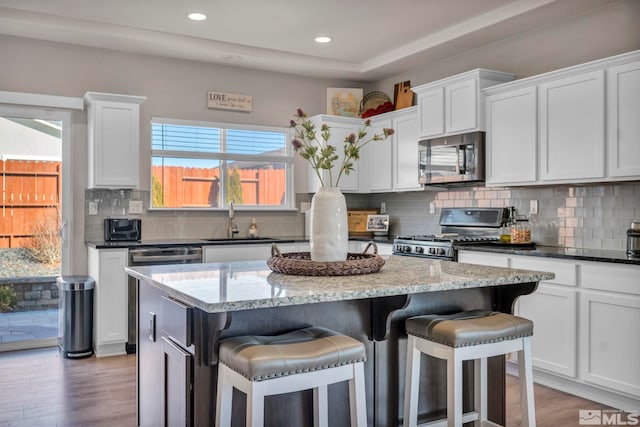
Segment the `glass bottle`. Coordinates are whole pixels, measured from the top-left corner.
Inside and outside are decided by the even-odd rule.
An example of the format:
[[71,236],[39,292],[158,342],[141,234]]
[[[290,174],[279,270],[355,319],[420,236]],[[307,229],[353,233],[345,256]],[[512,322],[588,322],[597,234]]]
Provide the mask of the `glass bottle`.
[[523,216],[518,216],[512,224],[511,229],[511,244],[524,244],[531,243],[531,228],[527,218]]
[[500,230],[500,242],[507,244],[511,243],[511,226],[515,216],[514,211],[515,207],[509,207],[509,213],[508,217],[504,220],[503,224]]

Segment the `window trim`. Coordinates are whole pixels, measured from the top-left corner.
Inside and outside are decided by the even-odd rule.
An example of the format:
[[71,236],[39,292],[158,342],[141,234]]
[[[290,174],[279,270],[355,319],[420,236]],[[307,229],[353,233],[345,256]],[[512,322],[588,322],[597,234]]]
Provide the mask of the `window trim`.
[[[153,157],[206,159],[219,160],[222,164],[231,160],[241,162],[245,161],[256,162],[271,162],[284,163],[286,172],[285,193],[285,205],[234,205],[234,210],[241,211],[297,211],[294,189],[294,163],[295,158],[291,143],[292,137],[291,128],[237,123],[229,123],[179,119],[175,119],[163,117],[151,117],[150,129],[154,124],[202,127],[251,131],[285,133],[285,152],[284,156],[225,153],[219,152],[210,154],[201,152],[196,154],[192,151],[162,150],[151,149],[150,156],[150,177],[153,173]],[[227,211],[228,207],[222,196],[221,206],[215,207],[152,207],[152,192],[150,188],[149,195],[149,211]],[[151,132],[150,139],[151,147],[153,147],[153,132]],[[221,172],[227,170],[222,168]]]

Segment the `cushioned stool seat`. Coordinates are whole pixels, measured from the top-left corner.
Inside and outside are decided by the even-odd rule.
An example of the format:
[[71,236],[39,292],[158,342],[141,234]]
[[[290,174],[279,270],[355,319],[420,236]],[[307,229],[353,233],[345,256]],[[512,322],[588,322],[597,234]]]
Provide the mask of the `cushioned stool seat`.
[[352,338],[324,328],[310,327],[276,336],[241,336],[228,338],[221,341],[219,353],[218,392],[216,418],[216,426],[230,426],[231,417],[232,391],[234,387],[247,394],[247,425],[256,426],[263,426],[263,396],[310,389],[314,389],[314,417],[316,426],[328,426],[327,385],[345,380],[349,381],[351,421],[352,426],[366,426],[366,407],[364,389],[364,376],[363,363],[366,359],[365,347],[362,343]]
[[[447,360],[447,425],[457,427],[467,422],[475,421],[477,425],[495,425],[487,420],[487,400],[486,396],[487,358],[518,351],[522,413],[522,425],[531,427],[535,426],[530,340],[533,333],[533,324],[530,320],[508,314],[481,310],[474,310],[448,315],[428,315],[412,317],[406,320],[405,325],[408,337],[404,422],[404,427],[417,426],[417,404],[421,353],[434,357]],[[474,412],[462,414],[462,364],[463,360],[474,360]]]

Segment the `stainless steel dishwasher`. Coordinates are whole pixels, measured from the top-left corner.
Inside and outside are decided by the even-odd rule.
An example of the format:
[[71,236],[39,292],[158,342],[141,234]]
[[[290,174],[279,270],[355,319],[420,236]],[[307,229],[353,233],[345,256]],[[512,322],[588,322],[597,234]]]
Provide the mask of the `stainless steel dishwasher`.
[[[178,264],[203,263],[203,254],[202,247],[196,246],[173,246],[171,247],[153,247],[133,248],[129,250],[129,266],[145,266],[169,264]],[[136,321],[138,280],[129,275],[128,284],[128,339],[126,347],[127,354],[131,354],[136,352],[136,335],[137,325]]]

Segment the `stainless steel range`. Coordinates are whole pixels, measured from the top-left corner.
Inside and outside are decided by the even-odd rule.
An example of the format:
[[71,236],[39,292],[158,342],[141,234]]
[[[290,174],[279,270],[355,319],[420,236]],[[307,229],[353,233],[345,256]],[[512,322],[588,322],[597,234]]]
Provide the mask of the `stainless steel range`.
[[454,261],[458,260],[456,248],[466,245],[499,241],[500,228],[509,218],[509,208],[447,208],[442,210],[439,223],[442,228],[440,234],[428,235],[398,236],[394,241],[393,254],[398,255],[424,257]]

